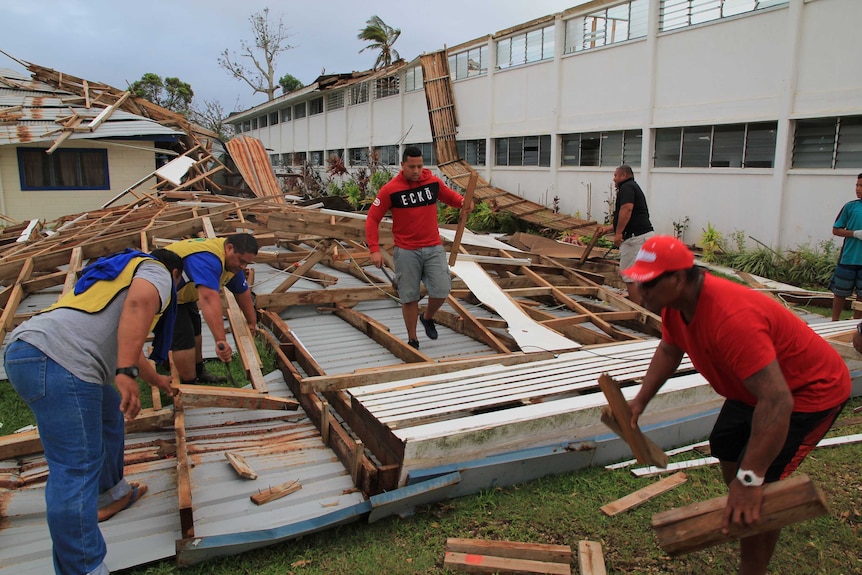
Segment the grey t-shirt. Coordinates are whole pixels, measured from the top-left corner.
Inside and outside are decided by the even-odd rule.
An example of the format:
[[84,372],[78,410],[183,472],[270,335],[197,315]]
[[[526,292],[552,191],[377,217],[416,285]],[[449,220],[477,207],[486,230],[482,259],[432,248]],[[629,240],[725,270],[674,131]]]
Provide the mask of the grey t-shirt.
[[[60,308],[34,316],[12,331],[10,342],[20,339],[36,347],[78,378],[88,382],[107,384],[113,383],[117,366],[118,338],[118,326],[128,290],[123,290],[104,310],[94,314],[66,308]],[[134,277],[146,280],[157,288],[161,301],[160,310],[169,301],[172,283],[171,275],[164,266],[156,262],[145,262],[137,268]]]

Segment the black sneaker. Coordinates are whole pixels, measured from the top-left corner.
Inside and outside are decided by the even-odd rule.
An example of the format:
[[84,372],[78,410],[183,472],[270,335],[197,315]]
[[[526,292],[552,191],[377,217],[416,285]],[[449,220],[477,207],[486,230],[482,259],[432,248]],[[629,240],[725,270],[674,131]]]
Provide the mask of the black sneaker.
[[429,339],[436,340],[438,337],[438,333],[433,319],[426,320],[421,314],[419,318],[425,330],[426,334]]
[[201,384],[223,384],[227,382],[227,377],[214,374],[205,370],[197,377],[197,382]]
[[419,350],[419,341],[414,339],[408,339],[408,345],[409,345],[415,349]]

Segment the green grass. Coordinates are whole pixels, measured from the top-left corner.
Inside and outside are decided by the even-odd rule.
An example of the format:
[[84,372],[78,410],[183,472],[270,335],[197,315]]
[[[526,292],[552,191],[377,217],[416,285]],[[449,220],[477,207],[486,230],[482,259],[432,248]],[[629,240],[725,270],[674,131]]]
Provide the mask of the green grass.
[[[511,487],[487,489],[472,495],[419,508],[414,515],[406,518],[388,517],[374,524],[356,523],[232,557],[217,559],[180,570],[169,560],[127,571],[128,575],[231,575],[236,574],[277,575],[448,574],[442,567],[446,538],[455,537],[570,545],[576,551],[578,541],[586,539],[601,543],[608,574],[722,574],[735,572],[739,546],[733,542],[672,559],[662,552],[650,527],[651,517],[657,512],[726,494],[717,466],[689,470],[686,484],[615,517],[606,517],[598,508],[657,480],[653,478],[637,478],[628,471],[596,468],[544,478]],[[862,574],[862,479],[859,462],[862,457],[862,444],[815,450],[798,470],[810,475],[825,496],[831,510],[827,516],[785,528],[772,564],[772,573],[832,575]],[[862,433],[862,424],[831,429],[829,437]],[[853,417],[852,408],[862,404],[858,397],[842,415],[842,419]],[[682,454],[671,460],[698,457]]]

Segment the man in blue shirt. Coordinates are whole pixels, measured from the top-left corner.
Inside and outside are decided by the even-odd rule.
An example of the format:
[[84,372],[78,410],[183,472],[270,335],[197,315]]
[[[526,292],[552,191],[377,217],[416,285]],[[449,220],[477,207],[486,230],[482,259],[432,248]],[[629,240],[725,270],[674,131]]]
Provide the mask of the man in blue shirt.
[[[846,298],[852,295],[855,290],[857,298],[862,291],[862,174],[858,174],[856,184],[856,199],[845,204],[839,213],[833,225],[832,235],[844,238],[838,262],[829,285],[829,289],[833,294],[832,322],[840,319],[840,315],[846,304]],[[853,318],[859,319],[862,315],[862,311],[854,310]]]

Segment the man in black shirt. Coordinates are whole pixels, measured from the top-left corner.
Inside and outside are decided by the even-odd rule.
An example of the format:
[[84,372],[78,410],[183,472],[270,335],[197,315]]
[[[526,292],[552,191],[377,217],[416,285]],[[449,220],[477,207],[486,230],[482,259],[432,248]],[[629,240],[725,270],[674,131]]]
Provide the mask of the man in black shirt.
[[[620,270],[627,269],[635,264],[638,251],[645,241],[654,234],[644,193],[635,181],[631,167],[627,165],[621,165],[615,169],[613,179],[617,192],[612,224],[600,228],[599,233],[605,235],[614,234],[614,244],[620,248]],[[636,284],[624,275],[621,276],[626,285],[630,300],[637,304],[642,303]]]

